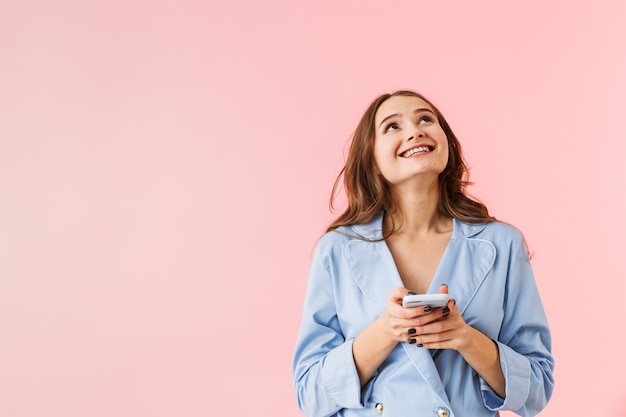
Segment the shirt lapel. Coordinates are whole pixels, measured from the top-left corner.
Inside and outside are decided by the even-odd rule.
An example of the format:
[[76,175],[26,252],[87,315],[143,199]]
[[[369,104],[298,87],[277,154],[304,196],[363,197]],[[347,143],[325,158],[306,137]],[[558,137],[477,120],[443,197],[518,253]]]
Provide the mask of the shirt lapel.
[[485,280],[495,261],[496,253],[494,245],[486,240],[474,238],[474,236],[484,229],[485,223],[471,224],[460,222],[455,219],[453,223],[453,233],[428,291],[436,294],[441,284],[447,284],[450,296],[454,298],[461,312],[464,312]]

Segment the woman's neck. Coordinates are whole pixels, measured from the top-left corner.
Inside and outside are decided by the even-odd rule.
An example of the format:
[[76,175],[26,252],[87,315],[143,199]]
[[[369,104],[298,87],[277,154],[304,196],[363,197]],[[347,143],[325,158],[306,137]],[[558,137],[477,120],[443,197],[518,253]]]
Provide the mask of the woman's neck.
[[395,204],[394,209],[385,215],[384,228],[386,233],[393,227],[393,234],[421,235],[433,232],[440,233],[446,231],[450,228],[451,224],[450,218],[441,214],[438,209],[440,193],[438,184],[433,184],[432,186],[421,189],[406,189],[402,190],[396,189],[392,191]]

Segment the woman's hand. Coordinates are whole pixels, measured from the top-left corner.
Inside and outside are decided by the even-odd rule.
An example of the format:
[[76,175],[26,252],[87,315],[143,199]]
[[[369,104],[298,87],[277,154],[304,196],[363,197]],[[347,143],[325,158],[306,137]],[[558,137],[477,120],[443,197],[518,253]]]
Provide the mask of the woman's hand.
[[[410,321],[407,333],[411,333],[408,339],[409,343],[413,343],[420,347],[432,349],[450,349],[461,350],[469,344],[471,336],[471,327],[466,324],[458,308],[454,299],[450,299],[446,307],[434,309],[430,312],[426,314],[422,313],[415,315]],[[440,286],[439,293],[448,294],[448,287],[444,284]],[[423,310],[422,306],[404,310]]]
[[[447,307],[443,308],[432,308],[429,306],[423,306],[406,308],[402,307],[402,299],[409,293],[408,289],[400,287],[392,291],[389,295],[387,304],[384,312],[379,320],[381,328],[391,341],[397,342],[422,343],[417,341],[416,336],[426,335],[429,332],[435,332],[439,326],[437,323],[450,315],[451,309]],[[447,286],[441,285],[440,292],[444,289],[447,294]]]
[[385,310],[382,315],[363,330],[355,339],[353,343],[353,357],[362,387],[368,381],[380,365],[399,342],[416,343],[415,338],[419,329],[442,318],[442,308],[433,309],[422,307],[402,308],[402,300],[410,291],[405,288],[397,288],[389,294]]

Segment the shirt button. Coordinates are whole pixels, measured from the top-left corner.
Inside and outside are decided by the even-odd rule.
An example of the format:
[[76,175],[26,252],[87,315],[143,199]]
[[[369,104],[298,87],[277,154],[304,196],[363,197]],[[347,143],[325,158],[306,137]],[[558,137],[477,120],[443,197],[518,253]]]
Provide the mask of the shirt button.
[[375,406],[375,411],[376,409],[377,414],[382,415],[383,413],[383,405],[381,403],[377,403]]
[[440,407],[437,409],[437,413],[438,417],[449,417],[450,413],[448,409],[445,407]]

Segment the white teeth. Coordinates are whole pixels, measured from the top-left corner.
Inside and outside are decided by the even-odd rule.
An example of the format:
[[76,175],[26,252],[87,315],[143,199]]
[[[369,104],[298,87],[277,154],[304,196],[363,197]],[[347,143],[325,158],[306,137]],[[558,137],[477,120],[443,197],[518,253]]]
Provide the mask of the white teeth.
[[403,154],[403,157],[409,157],[415,154],[423,152],[428,152],[430,151],[428,147],[426,146],[420,146],[422,147],[413,148]]

